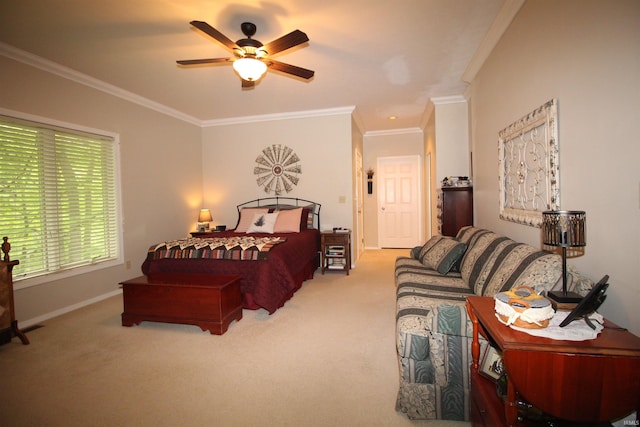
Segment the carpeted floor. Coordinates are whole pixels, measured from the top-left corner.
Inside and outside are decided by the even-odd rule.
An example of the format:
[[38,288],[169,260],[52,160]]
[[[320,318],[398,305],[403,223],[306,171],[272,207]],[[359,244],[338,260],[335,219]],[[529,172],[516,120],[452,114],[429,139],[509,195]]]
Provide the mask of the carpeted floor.
[[122,297],[118,296],[45,322],[42,327],[28,333],[31,344],[24,347],[17,338],[0,348],[0,425],[5,427],[24,426],[377,426],[470,426],[465,422],[412,421],[394,410],[398,381],[398,368],[395,350],[395,300],[392,262],[398,254],[406,254],[407,250],[372,250],[365,253],[349,276],[337,272],[319,273],[304,285],[285,306],[270,316],[263,310],[243,312],[243,320],[232,323],[226,335],[214,336],[194,326],[146,322],[131,328],[121,326]]

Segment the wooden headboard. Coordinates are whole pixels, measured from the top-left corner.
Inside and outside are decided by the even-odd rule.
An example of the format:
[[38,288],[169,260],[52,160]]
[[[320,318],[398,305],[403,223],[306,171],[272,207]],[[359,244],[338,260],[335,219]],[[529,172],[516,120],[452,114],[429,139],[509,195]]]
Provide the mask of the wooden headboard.
[[304,199],[296,198],[274,196],[274,197],[259,198],[237,205],[238,215],[242,208],[253,207],[260,207],[278,210],[282,210],[300,208],[308,208],[313,216],[313,220],[314,228],[320,230],[320,214],[321,204],[319,203]]

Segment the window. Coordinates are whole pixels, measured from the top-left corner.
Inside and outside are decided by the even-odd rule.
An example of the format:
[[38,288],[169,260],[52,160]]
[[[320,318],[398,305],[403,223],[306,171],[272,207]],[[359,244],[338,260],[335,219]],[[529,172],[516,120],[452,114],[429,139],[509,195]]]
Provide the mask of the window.
[[0,115],[0,237],[8,235],[11,246],[10,257],[21,262],[13,268],[15,281],[90,266],[96,266],[121,260],[118,181],[117,177],[118,149],[114,136],[99,135]]

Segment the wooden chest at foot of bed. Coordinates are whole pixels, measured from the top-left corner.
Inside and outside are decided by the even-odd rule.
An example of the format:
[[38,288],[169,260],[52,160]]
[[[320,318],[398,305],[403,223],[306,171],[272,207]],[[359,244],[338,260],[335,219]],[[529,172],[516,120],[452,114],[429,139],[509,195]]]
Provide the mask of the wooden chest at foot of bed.
[[241,276],[186,274],[163,274],[151,276],[142,276],[122,282],[124,307],[122,315],[122,326],[130,326],[145,321],[198,325],[203,331],[208,330],[213,334],[224,334],[233,320],[240,320],[242,316],[242,299],[240,289]]

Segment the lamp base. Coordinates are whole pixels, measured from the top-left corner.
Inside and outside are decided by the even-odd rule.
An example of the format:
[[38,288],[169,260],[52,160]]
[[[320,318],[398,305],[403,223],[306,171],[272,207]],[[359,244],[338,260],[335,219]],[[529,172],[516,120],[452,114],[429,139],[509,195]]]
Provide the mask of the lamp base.
[[547,292],[547,298],[548,298],[560,303],[576,303],[580,302],[584,297],[574,292],[552,291],[549,292]]
[[562,311],[566,311],[570,312],[574,310],[577,307],[578,303],[559,303],[552,299],[549,299],[550,302],[552,307],[555,312]]
[[569,311],[573,310],[583,298],[582,296],[574,292],[552,291],[547,293],[547,297],[551,301],[551,305],[554,310]]
[[569,311],[574,309],[577,305],[584,297],[574,292],[569,292],[565,293],[562,291],[550,291],[552,292],[547,292],[546,297],[551,301],[552,305],[555,310]]

